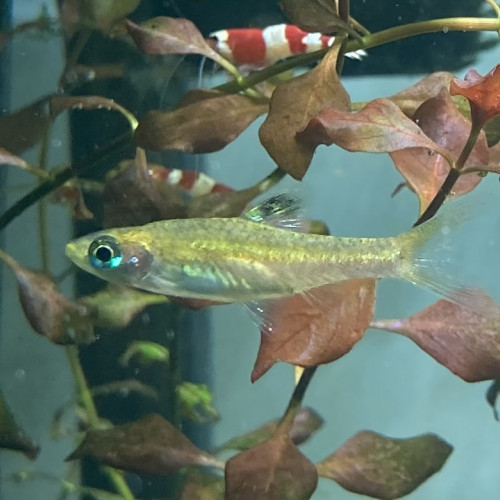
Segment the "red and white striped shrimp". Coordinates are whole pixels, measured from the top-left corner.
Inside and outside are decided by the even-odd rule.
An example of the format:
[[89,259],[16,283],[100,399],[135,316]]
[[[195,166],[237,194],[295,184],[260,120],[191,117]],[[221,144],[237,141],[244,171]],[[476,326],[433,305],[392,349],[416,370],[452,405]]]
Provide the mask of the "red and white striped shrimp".
[[[324,35],[320,33],[308,33],[293,25],[279,24],[260,29],[256,28],[239,28],[216,31],[209,35],[215,42],[215,50],[234,64],[245,70],[254,70],[261,69],[274,63],[279,60],[295,55],[312,52],[329,47],[333,44],[335,37]],[[360,60],[367,53],[363,50],[346,53],[347,57]]]
[[228,186],[218,183],[212,178],[201,172],[197,172],[193,170],[182,170],[173,168],[169,168],[157,165],[149,165],[151,177],[158,183],[166,183],[173,187],[179,188],[186,192],[190,197],[196,197],[211,193],[224,192],[233,191]]

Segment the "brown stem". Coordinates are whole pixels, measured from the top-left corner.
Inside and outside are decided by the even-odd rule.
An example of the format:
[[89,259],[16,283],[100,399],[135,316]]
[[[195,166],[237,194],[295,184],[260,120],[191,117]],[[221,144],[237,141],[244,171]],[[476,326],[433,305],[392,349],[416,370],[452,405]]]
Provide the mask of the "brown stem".
[[349,23],[349,19],[350,13],[349,14],[350,8],[350,4],[349,0],[339,0],[339,17],[348,24]]
[[[75,379],[79,400],[85,410],[88,420],[89,425],[91,429],[100,429],[100,421],[94,401],[80,362],[77,348],[74,346],[66,346],[66,352],[71,369]],[[115,489],[121,496],[125,500],[136,500],[121,472],[109,467],[103,467],[104,471]]]
[[[47,205],[45,199],[40,199],[38,205],[39,238],[39,243],[42,266],[42,270],[49,275],[49,269],[50,265],[49,260],[49,250],[48,231],[49,231],[47,219]],[[49,146],[52,128],[52,122],[49,122],[44,132],[41,145],[39,157],[39,166],[42,171],[47,172],[47,163],[49,150]],[[39,179],[39,184],[42,182]]]
[[305,368],[298,383],[295,387],[286,411],[278,425],[278,431],[289,433],[290,430],[296,415],[300,408],[306,391],[316,371],[317,366]]
[[473,123],[471,129],[468,139],[459,157],[454,166],[450,170],[448,175],[435,196],[424,212],[415,223],[414,227],[419,225],[433,217],[446,200],[447,197],[451,192],[454,186],[461,174],[466,161],[470,154],[477,140],[481,131],[481,126]]
[[254,193],[254,197],[266,192],[274,186],[288,174],[285,171],[278,167],[270,174],[253,186],[252,186],[245,191]]
[[74,68],[77,63],[82,51],[90,38],[92,31],[88,28],[84,28],[78,32],[76,41],[74,45],[70,54],[68,55],[64,69],[59,80],[59,89],[64,92],[64,82],[66,78],[67,73]]
[[475,124],[473,120],[470,133],[466,143],[460,155],[455,164],[455,168],[459,171],[462,171],[466,162],[472,151],[474,146],[476,143],[482,128],[481,125]]

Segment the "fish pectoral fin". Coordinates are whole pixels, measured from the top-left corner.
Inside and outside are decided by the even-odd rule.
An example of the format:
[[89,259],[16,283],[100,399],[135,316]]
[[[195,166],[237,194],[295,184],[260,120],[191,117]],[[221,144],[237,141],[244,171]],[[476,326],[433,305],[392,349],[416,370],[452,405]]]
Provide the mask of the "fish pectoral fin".
[[267,299],[269,300],[259,301],[243,302],[242,305],[249,315],[252,320],[260,330],[261,332],[270,334],[273,332],[274,324],[272,317],[272,312],[274,307],[274,303],[284,299]]
[[241,217],[252,222],[263,223],[277,228],[290,230],[298,232],[308,232],[310,223],[305,217],[302,200],[297,194],[288,193],[282,193],[267,199],[243,213]]

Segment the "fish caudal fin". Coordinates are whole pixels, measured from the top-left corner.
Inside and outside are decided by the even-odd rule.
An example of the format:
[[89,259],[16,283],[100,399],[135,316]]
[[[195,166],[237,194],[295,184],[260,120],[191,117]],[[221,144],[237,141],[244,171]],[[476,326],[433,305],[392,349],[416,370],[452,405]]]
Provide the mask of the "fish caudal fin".
[[399,277],[486,316],[498,316],[498,311],[481,291],[487,287],[488,281],[498,285],[500,279],[500,191],[498,185],[483,181],[474,191],[446,203],[432,219],[397,237],[401,244],[403,260],[399,273]]

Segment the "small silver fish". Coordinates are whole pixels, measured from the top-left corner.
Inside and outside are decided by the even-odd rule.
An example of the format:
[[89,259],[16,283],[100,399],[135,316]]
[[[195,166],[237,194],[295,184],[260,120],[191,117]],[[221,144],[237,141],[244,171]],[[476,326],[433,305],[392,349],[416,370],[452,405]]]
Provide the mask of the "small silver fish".
[[476,303],[473,289],[465,288],[448,274],[448,259],[443,246],[450,233],[470,214],[470,204],[458,200],[447,203],[433,219],[398,236],[381,238],[357,238],[317,235],[291,231],[283,228],[301,224],[299,201],[291,195],[283,194],[269,199],[238,218],[219,218],[171,220],[155,222],[138,227],[110,229],[85,236],[67,244],[66,255],[79,267],[108,281],[123,284],[161,294],[226,302],[247,302],[288,296],[327,284],[355,278],[399,278],[431,290],[460,304],[481,308],[482,304]]

